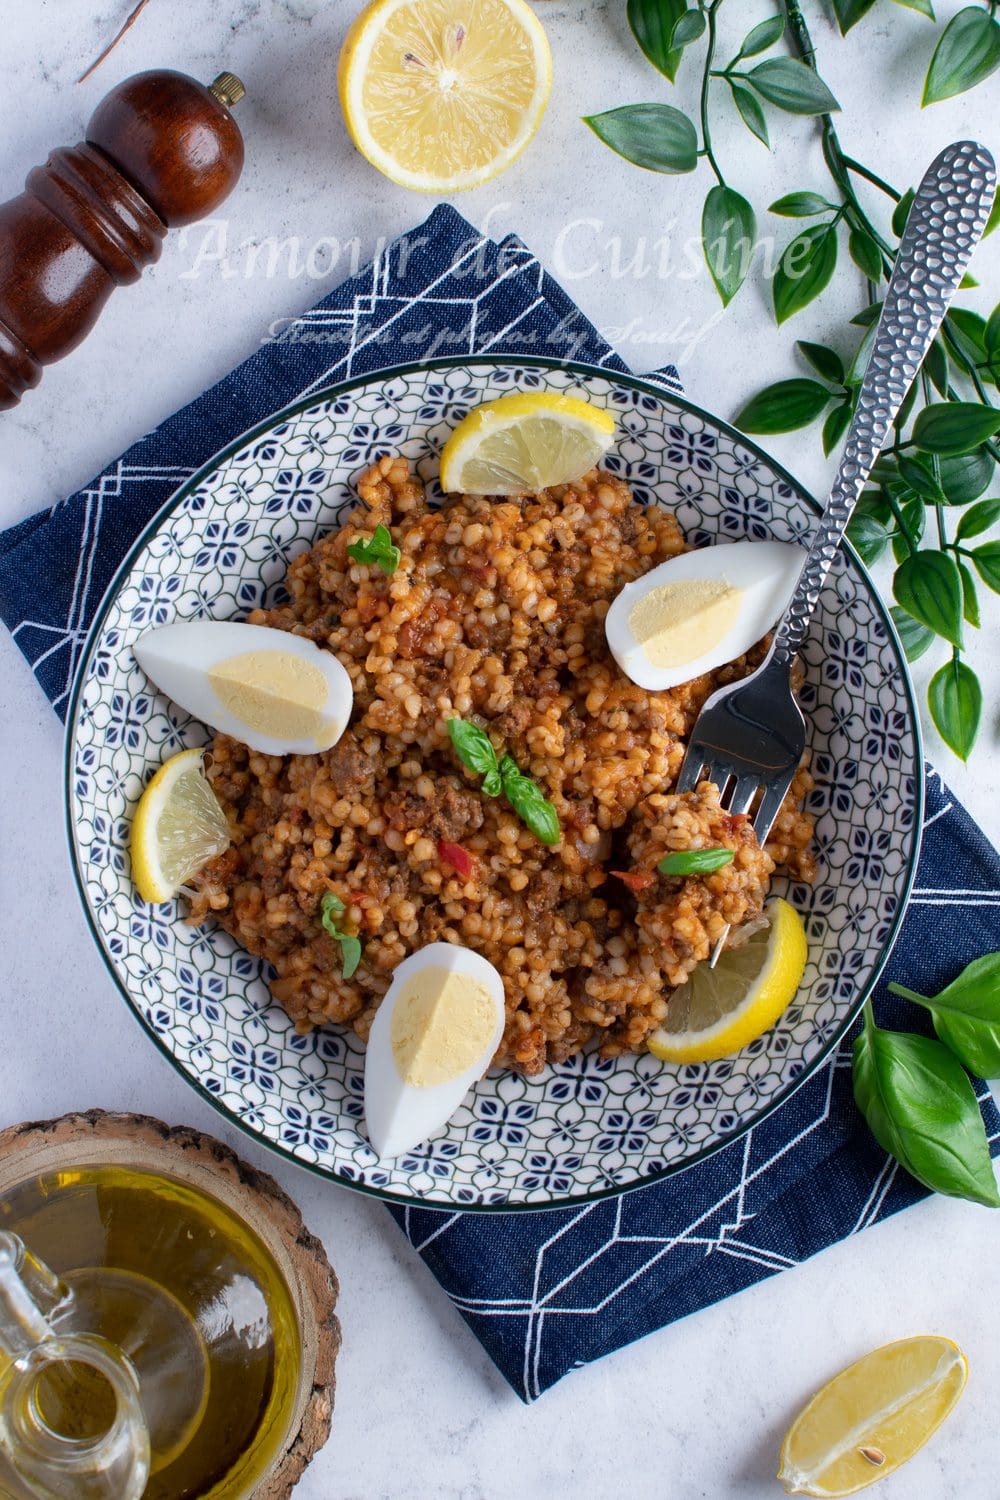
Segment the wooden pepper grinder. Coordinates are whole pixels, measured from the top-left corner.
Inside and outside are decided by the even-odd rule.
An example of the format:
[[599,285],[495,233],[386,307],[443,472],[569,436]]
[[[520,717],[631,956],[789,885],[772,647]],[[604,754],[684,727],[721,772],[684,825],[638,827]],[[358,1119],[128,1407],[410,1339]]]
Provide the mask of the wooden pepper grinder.
[[39,384],[43,367],[67,355],[90,332],[114,287],[133,282],[159,257],[167,229],[192,223],[214,211],[238,182],[244,159],[243,139],[230,111],[246,91],[234,74],[223,73],[208,87],[176,71],[155,70],[136,75],[116,87],[97,108],[80,145],[54,150],[46,164],[30,171],[23,194],[0,207],[0,412],[14,407],[26,390]]

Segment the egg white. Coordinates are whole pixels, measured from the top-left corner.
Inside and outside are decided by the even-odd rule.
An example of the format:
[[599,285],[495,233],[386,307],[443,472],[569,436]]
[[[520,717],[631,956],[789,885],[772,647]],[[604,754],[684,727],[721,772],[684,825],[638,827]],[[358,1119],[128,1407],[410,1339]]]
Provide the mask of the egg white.
[[[623,588],[613,600],[604,624],[609,649],[621,669],[635,684],[650,690],[662,690],[684,683],[741,656],[773,627],[789,604],[807,554],[799,546],[773,541],[746,541],[700,548],[677,555]],[[682,664],[666,667],[654,665],[630,626],[630,617],[638,601],[651,591],[668,584],[693,580],[722,581],[742,591],[738,615],[732,626],[710,649]]]
[[[389,989],[377,1010],[368,1039],[365,1072],[365,1115],[368,1137],[379,1158],[395,1157],[409,1151],[442,1128],[462,1102],[471,1087],[484,1075],[500,1042],[505,1024],[504,984],[496,968],[483,957],[464,947],[438,941],[422,948],[398,964]],[[496,1021],[488,1043],[470,1067],[447,1082],[427,1087],[416,1087],[406,1083],[400,1075],[392,1047],[391,1030],[393,1011],[407,983],[417,971],[429,967],[440,968],[466,976],[486,988],[496,1008]]]
[[[233,622],[201,620],[167,625],[145,633],[134,645],[134,654],[141,668],[164,695],[199,720],[257,751],[271,755],[314,754],[331,748],[340,738],[349,721],[353,705],[353,687],[347,671],[335,655],[303,637],[269,627]],[[299,657],[320,670],[327,682],[328,696],[322,710],[328,726],[320,736],[300,739],[269,735],[255,729],[231,712],[218,696],[207,675],[216,665],[240,654],[279,651]]]

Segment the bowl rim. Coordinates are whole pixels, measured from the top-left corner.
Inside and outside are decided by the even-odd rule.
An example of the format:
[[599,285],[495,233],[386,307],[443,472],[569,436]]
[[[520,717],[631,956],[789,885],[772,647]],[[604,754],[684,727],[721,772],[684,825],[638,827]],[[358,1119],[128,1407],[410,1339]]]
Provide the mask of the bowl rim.
[[696,416],[746,449],[765,465],[819,516],[823,507],[783,465],[735,427],[655,379],[580,361],[533,355],[509,355],[471,352],[432,359],[402,362],[311,391],[257,423],[226,444],[173,492],[142,530],[116,568],[94,616],[78,662],[67,712],[64,746],[64,817],[74,880],[88,927],[105,966],[133,1018],[179,1075],[230,1124],[289,1163],[326,1181],[397,1207],[426,1209],[447,1213],[507,1214],[577,1208],[647,1188],[696,1166],[738,1140],[784,1104],[834,1053],[855,1021],[886,966],[899,935],[913,888],[921,846],[925,798],[923,738],[919,710],[905,652],[887,606],[858,553],[845,538],[841,544],[884,626],[897,657],[914,740],[916,766],[913,829],[901,894],[889,931],[864,987],[813,1059],[762,1108],[688,1158],[668,1164],[639,1181],[532,1203],[444,1203],[352,1180],[318,1162],[308,1162],[239,1117],[189,1073],[141,1013],[115,967],[88,901],[82,854],[75,834],[72,785],[75,729],[88,666],[107,617],[127,573],[168,516],[208,478],[244,447],[302,412],[365,386],[411,374],[482,365],[498,368],[561,371],[620,385]]

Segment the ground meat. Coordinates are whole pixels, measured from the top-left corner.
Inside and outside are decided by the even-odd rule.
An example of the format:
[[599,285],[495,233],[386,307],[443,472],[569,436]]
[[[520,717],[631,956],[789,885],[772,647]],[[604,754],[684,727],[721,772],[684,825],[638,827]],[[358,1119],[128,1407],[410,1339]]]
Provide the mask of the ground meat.
[[[597,1040],[605,1056],[636,1049],[666,1014],[670,992],[708,952],[727,921],[736,925],[758,914],[775,860],[803,879],[811,875],[811,820],[801,806],[812,781],[802,768],[763,853],[747,821],[729,818],[708,783],[684,797],[671,793],[688,731],[709,691],[750,671],[762,648],[708,676],[661,693],[642,690],[622,675],[607,650],[602,626],[609,604],[622,586],[685,548],[676,520],[662,508],[640,509],[624,483],[603,472],[518,502],[463,495],[432,511],[403,459],[384,458],[358,484],[362,503],[344,525],[291,563],[287,604],[249,618],[309,637],[337,654],[352,678],[355,706],[351,724],[333,750],[312,756],[266,757],[220,734],[212,746],[207,771],[233,828],[234,846],[197,877],[191,920],[214,918],[274,968],[271,990],[302,1031],[331,1022],[349,1023],[364,1039],[396,965],[413,950],[437,940],[467,945],[490,959],[504,978],[508,1019],[496,1063],[532,1074]],[[446,728],[451,716],[474,720],[489,732],[498,754],[509,752],[557,808],[563,835],[555,849],[541,844],[502,798],[489,798],[457,759]],[[708,877],[642,880],[668,849],[718,845],[735,849],[734,863]],[[320,903],[329,890],[345,904],[340,925],[363,940],[363,960],[351,980],[342,979],[340,947],[320,923]],[[347,547],[377,524],[389,525],[402,560],[392,577],[348,557]],[[459,869],[448,857],[447,845],[460,847]]]

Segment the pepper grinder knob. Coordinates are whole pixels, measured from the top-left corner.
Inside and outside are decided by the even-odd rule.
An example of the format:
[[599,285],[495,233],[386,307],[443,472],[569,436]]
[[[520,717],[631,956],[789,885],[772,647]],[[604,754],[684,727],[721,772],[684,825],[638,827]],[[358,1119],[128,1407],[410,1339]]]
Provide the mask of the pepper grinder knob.
[[126,79],[97,107],[80,145],[55,150],[44,165],[29,172],[24,193],[0,207],[0,411],[13,408],[26,390],[38,385],[44,366],[66,356],[90,332],[114,287],[137,281],[145,268],[157,260],[168,228],[190,224],[212,213],[236,186],[244,163],[244,142],[230,110],[246,94],[242,82],[232,73],[222,73],[210,87],[172,70],[154,70]]

